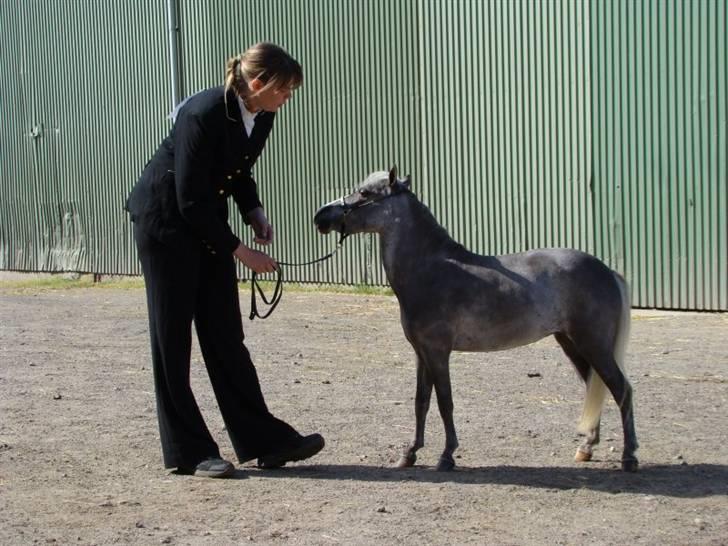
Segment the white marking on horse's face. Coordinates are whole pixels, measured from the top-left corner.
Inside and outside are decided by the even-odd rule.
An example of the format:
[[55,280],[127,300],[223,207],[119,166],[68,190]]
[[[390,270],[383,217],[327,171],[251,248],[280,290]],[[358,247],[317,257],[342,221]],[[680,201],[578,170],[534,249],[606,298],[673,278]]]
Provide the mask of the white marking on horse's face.
[[343,198],[340,198],[324,205],[317,211],[314,217],[314,223],[319,231],[323,234],[329,233],[333,229],[340,230],[341,224],[341,219],[343,216],[343,210],[344,202]]
[[325,204],[326,205],[321,206],[319,210],[322,210],[328,207],[339,206],[343,206],[344,204],[344,197],[341,197],[337,199]]
[[321,207],[315,216],[314,222],[321,233],[327,233],[332,229],[341,230],[345,227],[348,233],[367,232],[378,232],[385,228],[395,217],[390,202],[384,198],[409,190],[409,179],[391,179],[389,173],[385,171],[379,171],[371,174],[363,181],[355,191],[336,200],[332,201]]

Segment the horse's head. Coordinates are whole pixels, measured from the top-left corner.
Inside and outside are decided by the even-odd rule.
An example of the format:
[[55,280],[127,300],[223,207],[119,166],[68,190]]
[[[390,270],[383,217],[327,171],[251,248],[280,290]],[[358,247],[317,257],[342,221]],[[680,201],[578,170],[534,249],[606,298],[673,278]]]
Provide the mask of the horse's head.
[[365,232],[376,232],[381,230],[385,223],[392,219],[393,208],[399,200],[390,198],[409,193],[410,187],[410,176],[403,179],[397,177],[395,166],[389,172],[380,171],[370,174],[354,192],[327,204],[320,208],[315,215],[314,222],[320,232],[325,234],[333,230],[346,234]]

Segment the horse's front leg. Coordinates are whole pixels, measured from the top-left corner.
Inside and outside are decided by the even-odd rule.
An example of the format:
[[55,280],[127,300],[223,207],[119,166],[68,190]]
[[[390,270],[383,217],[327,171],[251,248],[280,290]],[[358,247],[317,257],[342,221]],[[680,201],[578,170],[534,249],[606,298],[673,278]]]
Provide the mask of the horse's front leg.
[[414,438],[412,442],[405,450],[397,464],[397,467],[404,468],[413,466],[416,461],[416,453],[424,444],[424,435],[426,416],[429,409],[433,383],[423,360],[418,353],[417,362],[417,385],[415,399],[415,415],[416,421]]
[[454,405],[452,399],[451,384],[449,372],[449,353],[439,354],[428,360],[429,368],[429,373],[432,375],[440,413],[444,425],[446,440],[445,448],[440,458],[436,469],[439,471],[449,471],[454,469],[455,465],[453,454],[458,445],[453,416]]

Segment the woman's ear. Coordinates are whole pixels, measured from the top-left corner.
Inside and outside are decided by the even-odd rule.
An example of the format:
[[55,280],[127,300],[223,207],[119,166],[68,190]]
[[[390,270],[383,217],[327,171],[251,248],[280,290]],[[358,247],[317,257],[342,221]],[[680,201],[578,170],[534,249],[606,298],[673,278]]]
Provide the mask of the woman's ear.
[[259,78],[255,78],[249,82],[248,86],[254,93],[258,93],[259,92],[265,87],[265,83],[261,80]]

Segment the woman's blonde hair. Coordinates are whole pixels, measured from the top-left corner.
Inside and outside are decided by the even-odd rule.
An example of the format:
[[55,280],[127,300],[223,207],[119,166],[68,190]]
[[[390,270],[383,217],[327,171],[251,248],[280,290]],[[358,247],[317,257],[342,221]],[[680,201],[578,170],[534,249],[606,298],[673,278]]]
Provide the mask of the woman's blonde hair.
[[225,94],[232,88],[239,96],[244,97],[250,96],[249,82],[257,78],[266,84],[261,91],[270,88],[297,88],[303,83],[303,73],[300,64],[281,47],[268,42],[261,42],[254,45],[241,54],[230,58],[227,62],[225,81]]

